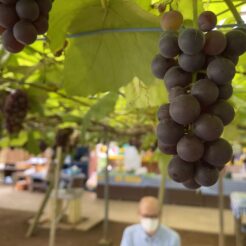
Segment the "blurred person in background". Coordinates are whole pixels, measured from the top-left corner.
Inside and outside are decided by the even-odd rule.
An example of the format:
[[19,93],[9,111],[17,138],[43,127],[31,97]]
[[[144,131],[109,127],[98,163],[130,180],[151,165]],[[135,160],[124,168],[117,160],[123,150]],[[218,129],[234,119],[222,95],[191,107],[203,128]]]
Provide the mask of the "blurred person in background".
[[141,145],[140,141],[136,138],[131,138],[128,145],[124,147],[124,164],[125,170],[129,172],[138,170],[141,166],[141,156],[139,152],[139,150]]
[[122,240],[120,245],[123,246],[180,246],[181,244],[180,238],[178,234],[173,230],[165,226],[160,224],[159,216],[160,214],[160,208],[158,200],[154,197],[147,196],[141,199],[139,206],[139,211],[140,223],[127,227],[124,232]]
[[92,146],[90,147],[89,162],[89,166],[88,175],[89,177],[86,183],[86,187],[90,190],[95,190],[97,186],[97,167],[98,159],[96,151],[96,146]]
[[245,171],[246,169],[246,147],[243,147],[241,158],[244,168]]

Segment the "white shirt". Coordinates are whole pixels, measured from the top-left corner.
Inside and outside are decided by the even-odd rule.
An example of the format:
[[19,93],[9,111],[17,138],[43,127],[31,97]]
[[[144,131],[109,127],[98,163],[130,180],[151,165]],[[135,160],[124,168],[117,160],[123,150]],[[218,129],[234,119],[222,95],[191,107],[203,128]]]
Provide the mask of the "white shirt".
[[124,164],[126,171],[135,170],[141,167],[141,157],[139,153],[138,152],[137,148],[134,146],[128,146],[125,148],[124,155]]
[[173,230],[165,226],[160,226],[156,233],[152,237],[148,236],[145,232],[140,224],[136,224],[128,227],[124,231],[122,240],[120,245],[123,246],[179,246],[181,245],[181,241],[179,235]]

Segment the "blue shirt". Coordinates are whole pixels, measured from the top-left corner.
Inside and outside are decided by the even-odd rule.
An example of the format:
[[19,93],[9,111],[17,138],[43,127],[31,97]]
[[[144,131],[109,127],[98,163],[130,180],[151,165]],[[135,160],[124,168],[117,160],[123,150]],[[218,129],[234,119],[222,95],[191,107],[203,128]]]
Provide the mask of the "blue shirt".
[[140,224],[135,224],[137,225],[133,225],[126,228],[123,234],[123,237],[121,242],[121,246],[180,246],[181,244],[179,235],[176,232],[169,228],[165,226],[160,226],[156,233],[152,236],[148,236],[145,232]]

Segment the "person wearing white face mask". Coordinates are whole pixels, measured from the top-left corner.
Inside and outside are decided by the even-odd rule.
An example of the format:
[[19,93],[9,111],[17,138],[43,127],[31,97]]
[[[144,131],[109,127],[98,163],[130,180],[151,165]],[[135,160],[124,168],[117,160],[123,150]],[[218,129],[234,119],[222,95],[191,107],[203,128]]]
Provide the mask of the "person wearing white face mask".
[[165,226],[161,225],[159,220],[160,208],[158,201],[155,197],[148,196],[150,197],[145,197],[141,199],[139,206],[140,224],[133,225],[126,228],[123,234],[122,240],[120,245],[123,246],[181,246],[181,241],[179,235],[173,230]]

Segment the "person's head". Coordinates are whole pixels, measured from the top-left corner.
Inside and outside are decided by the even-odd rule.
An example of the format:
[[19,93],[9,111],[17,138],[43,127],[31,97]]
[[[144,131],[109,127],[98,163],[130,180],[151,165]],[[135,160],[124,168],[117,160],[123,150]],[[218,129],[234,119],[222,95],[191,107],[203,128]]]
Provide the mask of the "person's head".
[[159,221],[160,207],[158,200],[154,197],[148,196],[141,198],[139,205],[139,211],[140,221],[141,225],[146,233],[151,236],[155,234],[158,229],[159,225]]
[[129,145],[131,146],[135,146],[139,151],[140,149],[142,144],[141,141],[141,136],[134,136],[136,137],[131,137],[129,141]]
[[40,140],[39,143],[39,148],[42,154],[48,147],[47,143],[43,140]]

